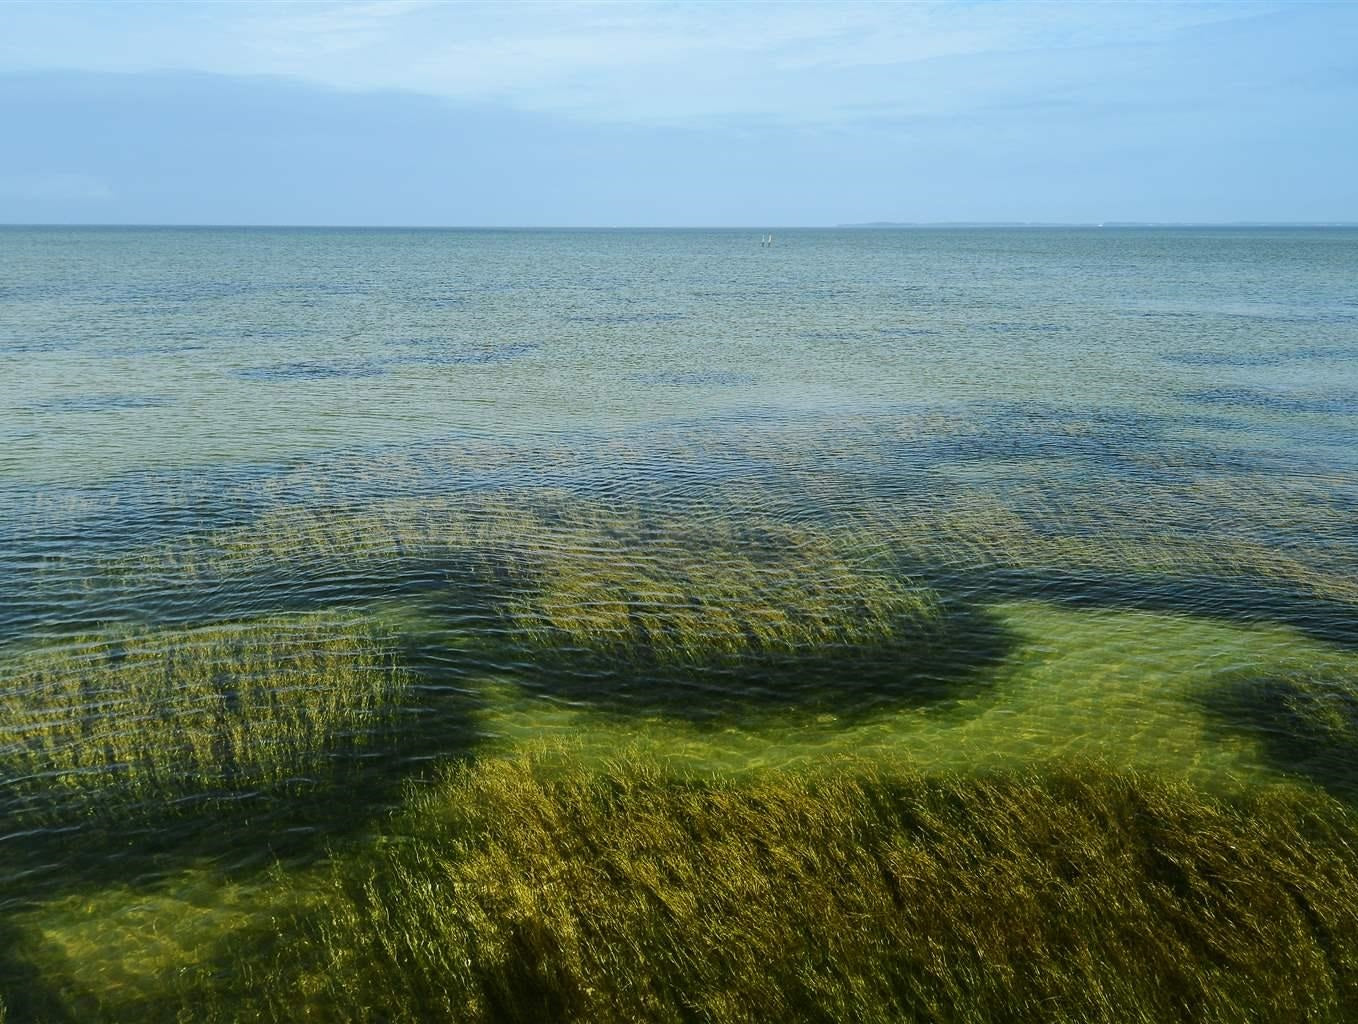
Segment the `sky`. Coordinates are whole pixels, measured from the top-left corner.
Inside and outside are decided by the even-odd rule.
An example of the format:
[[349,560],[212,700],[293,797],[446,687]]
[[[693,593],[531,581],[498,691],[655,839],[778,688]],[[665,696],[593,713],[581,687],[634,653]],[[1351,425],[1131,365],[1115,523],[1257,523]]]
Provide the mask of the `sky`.
[[14,2],[0,3],[0,223],[72,223],[558,226],[768,226],[957,221],[1358,221],[1358,3],[1230,2],[648,3],[229,2]]

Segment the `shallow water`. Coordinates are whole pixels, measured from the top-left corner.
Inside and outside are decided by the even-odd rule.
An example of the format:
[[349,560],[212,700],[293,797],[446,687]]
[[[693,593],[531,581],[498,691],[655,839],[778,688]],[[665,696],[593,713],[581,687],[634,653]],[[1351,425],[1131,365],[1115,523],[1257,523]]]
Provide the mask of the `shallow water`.
[[[750,231],[420,231],[2,228],[0,234],[0,744],[7,784],[0,802],[0,900],[64,953],[71,975],[139,986],[143,960],[170,971],[196,941],[249,915],[249,873],[370,840],[385,810],[447,760],[549,747],[569,759],[603,763],[625,750],[698,775],[825,763],[840,755],[951,772],[1094,758],[1219,789],[1303,784],[1351,798],[1356,780],[1344,754],[1358,727],[1358,230],[784,231],[769,249]],[[348,696],[289,676],[287,636],[333,636],[317,655],[393,674],[375,710],[356,672]],[[1320,708],[1340,746],[1318,752],[1306,711]],[[20,984],[26,955],[4,953],[2,985]],[[259,720],[245,735],[233,724],[247,705]]]

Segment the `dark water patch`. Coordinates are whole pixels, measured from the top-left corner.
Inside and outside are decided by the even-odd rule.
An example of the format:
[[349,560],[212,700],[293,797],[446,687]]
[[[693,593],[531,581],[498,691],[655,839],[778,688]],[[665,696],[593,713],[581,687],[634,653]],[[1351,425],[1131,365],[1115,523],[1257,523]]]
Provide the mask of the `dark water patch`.
[[1266,368],[1301,362],[1337,360],[1341,361],[1358,359],[1358,346],[1308,346],[1285,348],[1263,352],[1226,352],[1203,350],[1192,350],[1162,354],[1160,359],[1168,364],[1201,367]]
[[475,297],[475,293],[470,291],[452,292],[441,294],[429,294],[412,297],[421,305],[436,309],[460,309],[465,308],[471,304]]
[[180,283],[183,297],[186,301],[197,301],[227,299],[233,299],[267,290],[271,286],[260,283],[248,281],[233,281],[204,279],[196,275],[192,278]]
[[995,321],[991,322],[971,324],[969,329],[986,333],[1015,334],[1025,334],[1029,333],[1044,334],[1066,333],[1073,329],[1068,325],[1049,322]]
[[1120,314],[1127,318],[1215,324],[1226,326],[1233,330],[1237,327],[1280,325],[1285,327],[1327,325],[1346,325],[1358,322],[1358,314],[1344,307],[1345,303],[1331,300],[1332,307],[1303,312],[1282,309],[1253,311],[1220,308],[1145,310],[1124,311]]
[[204,342],[188,341],[175,341],[159,342],[139,341],[121,345],[105,347],[99,350],[99,354],[103,357],[123,358],[173,355],[192,352],[208,352],[213,347]]
[[1308,313],[1286,312],[1256,312],[1252,313],[1238,312],[1226,312],[1211,314],[1224,319],[1297,326],[1358,323],[1358,314],[1346,311],[1334,310]]
[[542,342],[517,342],[466,349],[439,348],[443,343],[435,338],[425,342],[417,342],[424,350],[418,353],[391,357],[381,360],[385,365],[400,366],[429,366],[502,365],[541,351]]
[[[351,514],[304,521],[317,532],[293,538],[286,523],[238,517],[235,532],[196,533],[190,513],[177,540],[148,547],[123,543],[113,558],[113,545],[50,535],[28,539],[26,558],[15,557],[0,581],[0,646],[34,635],[77,637],[99,627],[116,625],[183,629],[252,618],[261,612],[309,613],[437,592],[447,606],[463,608],[487,622],[505,598],[491,568],[509,557],[494,550],[441,543],[438,532],[414,512],[409,520],[389,521],[379,505],[375,517],[359,506]],[[432,522],[455,531],[460,519],[446,513]],[[44,558],[45,551],[60,551],[60,558]],[[463,511],[475,517],[474,502]]]
[[[940,431],[907,440],[899,449],[914,459],[945,470],[950,465],[999,461],[1036,461],[1075,460],[1093,469],[1136,476],[1159,475],[1166,472],[1146,457],[1156,452],[1166,455],[1184,450],[1184,444],[1173,437],[1175,422],[1165,417],[1119,410],[1034,408],[997,403],[978,405],[969,411],[966,430],[954,432]],[[872,445],[870,434],[864,442]]]
[[913,337],[936,336],[942,332],[935,329],[912,327],[887,327],[878,329],[879,334],[890,337]]
[[176,402],[167,396],[107,393],[54,397],[29,404],[25,408],[32,412],[49,413],[91,413],[168,407]]
[[27,337],[23,338],[0,336],[0,354],[11,355],[41,355],[78,348],[82,343],[78,340],[67,337],[55,338]]
[[1119,407],[1069,406],[1003,401],[972,404],[976,417],[983,423],[1003,427],[1016,423],[1041,426],[1045,429],[1090,426],[1124,432],[1131,430],[1144,437],[1152,436],[1164,428],[1169,421],[1163,414]]
[[868,336],[866,331],[857,329],[818,329],[798,332],[798,337],[806,340],[817,341],[830,341],[841,342],[858,341]]
[[1259,471],[1264,468],[1257,452],[1239,445],[1209,444],[1200,439],[1184,439],[1184,429],[1219,431],[1259,429],[1253,424],[1217,411],[1168,414],[1085,407],[1028,410],[1000,407],[990,412],[978,411],[978,423],[983,433],[1014,431],[1050,438],[1053,443],[1068,441],[1077,447],[1086,442],[1105,446],[1109,460],[1134,451],[1146,460],[1159,454],[1170,464],[1186,458],[1220,468],[1227,465]]
[[0,301],[17,301],[21,302],[33,300],[70,299],[78,296],[84,298],[81,288],[71,283],[56,283],[44,281],[37,281],[20,284],[12,282],[0,283]]
[[148,303],[171,303],[180,304],[238,298],[259,293],[267,288],[256,282],[236,280],[216,280],[199,276],[180,275],[169,281],[158,284],[139,283],[120,287],[108,294],[108,301],[132,303],[136,306],[139,314],[144,315],[148,308]]
[[280,327],[262,323],[241,322],[235,323],[228,327],[210,328],[198,331],[203,335],[234,340],[245,338],[252,339],[272,340],[296,338],[308,333],[318,333],[314,329],[309,331],[300,325],[289,327]]
[[281,295],[291,295],[339,297],[367,294],[369,290],[368,286],[333,279],[309,278],[305,280],[276,283],[270,286],[269,291]]
[[698,370],[696,371],[682,371],[641,373],[629,375],[627,379],[636,383],[649,386],[680,387],[699,387],[704,386],[727,387],[746,386],[754,384],[756,380],[754,374],[732,371],[710,370]]
[[[1175,415],[1167,424],[1167,430],[1171,423],[1178,427],[1217,432],[1247,433],[1258,428],[1257,424],[1251,424],[1247,419],[1233,418],[1221,413]],[[1238,447],[1232,450],[1220,449],[1206,449],[1194,444],[1185,444],[1184,448],[1191,450],[1196,448],[1212,454],[1217,457],[1230,459],[1243,466],[1245,460],[1250,458],[1249,449]],[[1256,458],[1250,463],[1257,470],[1262,467]]]
[[1295,358],[1303,360],[1358,360],[1358,346],[1351,345],[1347,346],[1311,346],[1294,349],[1292,353]]
[[851,303],[862,299],[866,289],[852,286],[836,285],[819,285],[812,283],[800,283],[797,288],[797,295],[803,300],[825,301],[832,304],[838,302]]
[[782,301],[786,295],[785,290],[775,287],[763,287],[731,283],[730,285],[715,289],[696,289],[685,293],[693,297],[703,299],[717,299],[725,302],[735,300],[748,300],[756,302],[766,302],[770,300]]
[[313,380],[375,377],[383,375],[388,371],[382,360],[366,360],[326,362],[311,360],[243,368],[229,371],[234,376],[240,379],[253,382],[283,382],[295,380]]
[[1291,358],[1289,353],[1279,351],[1259,353],[1195,351],[1165,353],[1161,357],[1162,361],[1174,365],[1201,367],[1228,367],[1251,368],[1280,366]]
[[1358,675],[1333,671],[1297,670],[1289,673],[1265,675],[1247,671],[1231,673],[1215,680],[1198,697],[1221,730],[1255,738],[1274,767],[1283,772],[1308,778],[1348,801],[1358,800]]
[[1358,414],[1358,392],[1339,391],[1321,395],[1304,395],[1244,387],[1214,387],[1183,392],[1180,396],[1183,400],[1199,404],[1246,408],[1285,414]]
[[1185,320],[1198,321],[1203,318],[1203,313],[1198,311],[1182,310],[1134,310],[1123,314],[1132,318],[1174,320]]
[[639,312],[637,313],[604,313],[567,315],[562,319],[568,323],[604,326],[623,326],[679,322],[689,318],[689,314],[666,312]]

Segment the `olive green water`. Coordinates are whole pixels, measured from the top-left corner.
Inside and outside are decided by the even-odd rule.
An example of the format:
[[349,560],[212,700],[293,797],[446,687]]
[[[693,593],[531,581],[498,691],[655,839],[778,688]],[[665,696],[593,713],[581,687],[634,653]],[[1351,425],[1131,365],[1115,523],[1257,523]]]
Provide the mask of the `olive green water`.
[[606,773],[621,760],[694,781],[871,771],[948,778],[1102,765],[1226,800],[1276,791],[1352,803],[1358,762],[1358,231],[789,231],[769,250],[746,232],[413,232],[1,229],[0,234],[0,838],[0,991],[20,1019],[114,1019],[210,999],[183,978],[249,969],[220,955],[229,937],[271,927],[324,887],[328,863],[361,864],[411,828],[411,807],[452,765],[516,761]]

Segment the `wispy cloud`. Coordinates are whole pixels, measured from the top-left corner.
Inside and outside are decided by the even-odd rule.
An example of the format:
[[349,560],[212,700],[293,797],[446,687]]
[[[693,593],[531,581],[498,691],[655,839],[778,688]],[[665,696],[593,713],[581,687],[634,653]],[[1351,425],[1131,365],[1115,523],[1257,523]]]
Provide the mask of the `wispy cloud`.
[[861,220],[1124,220],[1353,219],[1358,197],[1358,144],[1346,129],[1358,100],[1358,4],[1240,2],[1013,3],[117,3],[7,4],[0,11],[0,115],[13,158],[0,171],[0,219],[101,217],[135,221],[314,223],[826,223]]
[[238,60],[263,63],[271,71],[288,70],[303,74],[314,64],[324,64],[338,55],[353,55],[380,51],[384,46],[401,39],[405,28],[398,23],[435,5],[425,0],[391,0],[384,2],[293,4],[268,5],[262,8],[252,5],[234,18],[225,19]]
[[[948,66],[1016,54],[1042,54],[1028,73],[1039,87],[1063,64],[1079,65],[1082,51],[1159,46],[1195,29],[1284,10],[1272,2],[1118,4],[803,2],[745,3],[431,3],[414,0],[316,3],[7,5],[11,38],[0,46],[0,68],[62,67],[95,70],[198,70],[234,74],[283,74],[342,89],[407,89],[468,102],[493,103],[596,120],[680,120],[749,115],[813,124],[868,103],[887,101],[921,115],[957,109],[958,92],[977,94],[978,83],[948,72]],[[1012,75],[995,88],[1021,92],[1029,83]]]

